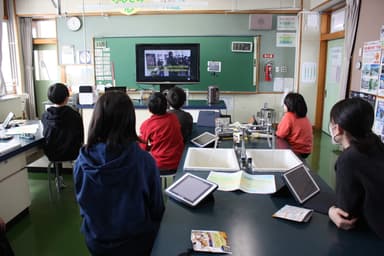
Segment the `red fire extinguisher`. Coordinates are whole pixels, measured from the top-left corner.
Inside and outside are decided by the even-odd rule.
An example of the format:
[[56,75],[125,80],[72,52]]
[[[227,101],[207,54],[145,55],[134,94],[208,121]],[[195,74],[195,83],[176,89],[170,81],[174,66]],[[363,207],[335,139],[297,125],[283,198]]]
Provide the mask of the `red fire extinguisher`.
[[272,70],[273,66],[271,62],[269,62],[265,64],[264,69],[265,81],[272,81]]

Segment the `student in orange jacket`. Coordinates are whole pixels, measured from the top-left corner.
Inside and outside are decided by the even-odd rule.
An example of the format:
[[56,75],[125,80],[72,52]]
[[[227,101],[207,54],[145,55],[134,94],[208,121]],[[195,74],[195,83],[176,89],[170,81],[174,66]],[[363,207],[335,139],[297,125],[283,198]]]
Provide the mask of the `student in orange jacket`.
[[284,99],[284,109],[285,113],[277,128],[276,135],[277,136],[286,140],[289,144],[294,152],[300,157],[305,159],[309,156],[312,151],[313,139],[312,126],[309,120],[306,116],[307,112],[307,106],[303,96],[297,93],[288,93]]

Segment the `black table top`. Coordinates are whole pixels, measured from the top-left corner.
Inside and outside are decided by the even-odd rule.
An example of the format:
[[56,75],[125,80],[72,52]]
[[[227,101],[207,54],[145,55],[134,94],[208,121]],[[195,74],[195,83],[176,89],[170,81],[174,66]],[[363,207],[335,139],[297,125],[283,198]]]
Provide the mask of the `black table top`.
[[[280,219],[272,218],[272,214],[286,204],[298,205],[292,196],[288,193],[278,193],[271,195],[248,194],[240,191],[229,192],[215,191],[213,199],[195,208],[190,208],[167,198],[166,208],[157,238],[153,248],[152,255],[205,255],[191,251],[192,245],[190,239],[190,233],[192,229],[218,230],[227,232],[230,245],[233,251],[232,255],[332,255],[384,255],[384,242],[370,231],[361,229],[349,231],[339,230],[329,219],[327,215],[315,212],[308,223],[298,223]],[[312,174],[322,190],[328,192],[333,190],[316,174]],[[182,166],[184,161],[183,156],[178,172],[178,177],[183,174]],[[203,177],[207,176],[209,172],[192,172]]]

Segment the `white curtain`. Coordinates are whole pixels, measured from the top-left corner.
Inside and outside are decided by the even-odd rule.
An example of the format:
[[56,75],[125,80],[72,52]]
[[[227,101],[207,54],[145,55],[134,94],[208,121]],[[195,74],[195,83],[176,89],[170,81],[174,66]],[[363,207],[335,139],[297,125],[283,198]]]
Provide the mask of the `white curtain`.
[[[3,75],[2,68],[2,50],[0,50],[0,96],[2,96],[7,94],[7,90]],[[3,27],[2,25],[2,16],[0,19],[0,47],[2,44]]]
[[345,98],[346,96],[349,81],[351,64],[352,58],[352,52],[354,47],[355,41],[358,22],[360,9],[360,0],[346,0],[345,15],[345,35],[344,42],[345,40],[344,54],[344,58],[343,62],[345,66],[341,75],[340,94],[341,92],[340,98]]
[[24,91],[29,95],[29,99],[27,103],[27,108],[26,106],[27,114],[29,119],[36,119],[36,108],[34,88],[33,67],[33,52],[32,29],[32,18],[28,17],[23,17],[25,18],[20,18],[20,36],[22,48],[22,52],[24,72]]

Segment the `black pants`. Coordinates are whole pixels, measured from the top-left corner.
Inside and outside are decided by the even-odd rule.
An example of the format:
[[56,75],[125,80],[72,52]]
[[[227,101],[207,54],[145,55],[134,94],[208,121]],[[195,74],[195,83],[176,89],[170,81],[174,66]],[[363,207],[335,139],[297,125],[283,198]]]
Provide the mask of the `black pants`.
[[5,232],[0,231],[0,256],[14,256],[14,254],[9,242],[7,238],[6,237]]

